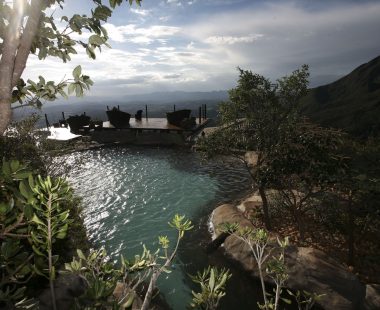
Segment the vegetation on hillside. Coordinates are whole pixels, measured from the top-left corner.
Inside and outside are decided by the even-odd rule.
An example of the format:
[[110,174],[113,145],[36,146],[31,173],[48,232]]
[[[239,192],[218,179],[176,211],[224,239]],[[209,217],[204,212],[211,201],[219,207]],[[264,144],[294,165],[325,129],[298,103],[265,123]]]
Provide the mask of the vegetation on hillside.
[[363,138],[370,136],[378,136],[380,132],[380,56],[360,66],[346,76],[330,84],[311,89],[305,98],[303,98],[303,113],[309,117],[314,121],[324,126],[329,126],[342,129],[351,134]]

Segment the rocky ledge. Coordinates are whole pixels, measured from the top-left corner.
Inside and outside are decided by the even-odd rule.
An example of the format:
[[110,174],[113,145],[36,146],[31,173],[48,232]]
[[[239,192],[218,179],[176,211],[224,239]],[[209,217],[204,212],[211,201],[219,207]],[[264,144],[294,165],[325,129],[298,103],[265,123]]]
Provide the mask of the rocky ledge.
[[[289,277],[286,283],[287,287],[293,290],[304,290],[319,294],[325,294],[318,303],[325,309],[380,309],[379,285],[366,285],[360,282],[356,276],[344,268],[336,261],[320,250],[311,248],[290,246],[286,249],[285,256],[285,261],[288,269]],[[254,228],[252,223],[243,215],[253,210],[261,203],[256,199],[252,197],[238,206],[227,204],[222,205],[215,209],[211,218],[211,224],[217,229],[214,229],[214,237],[218,237],[221,233],[217,228],[221,223],[237,223],[242,227],[247,227]],[[229,256],[240,263],[242,267],[254,277],[258,277],[256,265],[254,260],[247,246],[239,239],[231,235],[224,240],[224,249]]]

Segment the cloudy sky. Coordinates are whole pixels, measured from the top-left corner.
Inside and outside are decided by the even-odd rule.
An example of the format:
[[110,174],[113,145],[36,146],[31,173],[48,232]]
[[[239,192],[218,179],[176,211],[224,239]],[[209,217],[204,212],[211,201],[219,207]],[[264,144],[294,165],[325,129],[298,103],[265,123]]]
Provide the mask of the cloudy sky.
[[[53,59],[48,59],[42,62],[34,57],[30,57],[24,78],[35,78],[42,73],[49,79],[59,80],[65,76],[70,76],[72,70],[77,64],[81,64],[85,73],[91,76],[96,83],[89,96],[119,96],[125,94],[136,94],[160,91],[206,91],[230,89],[236,84],[237,75],[236,66],[262,74],[274,80],[279,77],[288,74],[305,63],[310,65],[311,73],[311,86],[316,86],[330,82],[348,73],[359,65],[372,59],[380,54],[380,0],[184,0],[144,0],[141,7],[124,5],[115,11],[113,16],[105,26],[109,33],[112,49],[104,48],[95,61],[91,60],[82,52],[73,57],[73,61],[65,64]],[[66,0],[63,13],[57,8],[56,15],[79,13],[89,13],[91,1]]]

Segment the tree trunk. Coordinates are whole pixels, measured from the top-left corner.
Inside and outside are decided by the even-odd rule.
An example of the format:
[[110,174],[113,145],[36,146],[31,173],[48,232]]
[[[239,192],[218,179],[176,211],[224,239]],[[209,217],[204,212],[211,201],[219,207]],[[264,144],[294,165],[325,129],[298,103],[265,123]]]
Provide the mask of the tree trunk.
[[11,101],[8,94],[8,97],[5,91],[0,90],[0,137],[4,133],[11,120],[12,115],[11,108],[11,104],[10,106]]
[[269,209],[267,197],[265,192],[265,188],[261,186],[259,186],[259,193],[261,197],[262,201],[263,212],[264,216],[264,222],[267,230],[271,230],[271,223],[269,215]]
[[154,288],[160,274],[160,272],[159,271],[155,271],[153,274],[146,293],[141,310],[148,310],[153,294]]
[[23,32],[20,31],[24,20],[24,15],[23,6],[15,3],[15,8],[12,15],[4,37],[2,52],[0,63],[0,136],[4,133],[11,120],[12,115],[11,110],[12,90],[17,84],[24,70],[30,51],[33,40],[38,31],[40,19],[45,3],[44,1],[34,0],[31,3],[31,10]]
[[2,53],[0,63],[0,135],[2,135],[6,129],[11,119],[11,106],[10,108],[12,93],[12,79],[15,62],[15,59],[20,39],[20,31],[21,27],[22,15],[21,11],[16,9],[12,13],[12,15],[4,37],[3,44]]

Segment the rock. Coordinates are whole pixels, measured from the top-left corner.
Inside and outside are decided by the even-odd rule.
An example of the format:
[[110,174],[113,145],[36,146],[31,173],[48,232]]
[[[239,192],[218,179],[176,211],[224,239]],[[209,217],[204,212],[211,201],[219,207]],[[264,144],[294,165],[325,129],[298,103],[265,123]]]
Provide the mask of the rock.
[[257,165],[258,157],[258,156],[257,152],[251,151],[249,151],[245,153],[244,158],[247,163],[250,167],[253,167]]
[[[128,295],[128,297],[123,301],[126,302],[127,302],[129,298],[129,295],[132,294],[134,295],[133,304],[132,302],[132,307],[127,309],[129,309],[136,310],[141,309],[143,302],[139,296],[128,287],[124,287],[123,283],[122,282],[118,282],[114,290],[113,295],[117,301],[121,299],[123,295]],[[125,292],[124,290],[125,288]]]
[[369,310],[376,309],[380,309],[380,284],[367,284],[366,287],[366,292],[364,305],[364,309]]
[[[286,250],[285,255],[285,261],[288,268],[289,278],[286,284],[288,288],[295,290],[304,290],[318,294],[327,294],[318,303],[325,309],[359,309],[363,306],[366,293],[365,286],[359,281],[357,277],[345,269],[336,261],[323,252],[317,249],[293,246],[289,246]],[[241,264],[243,268],[249,272],[254,277],[258,277],[255,261],[247,245],[235,236],[229,236],[224,243],[224,247],[227,253]],[[254,228],[251,222],[247,220],[237,208],[230,204],[226,204],[220,206],[214,210],[211,220],[214,226],[216,235],[220,233],[217,227],[224,222],[237,223],[243,226]],[[369,294],[372,294],[372,288],[367,288]],[[377,301],[373,297],[371,300]]]
[[[55,290],[56,302],[58,310],[71,309],[73,305],[74,299],[80,296],[84,293],[86,288],[86,284],[84,280],[80,276],[72,274],[59,276],[54,283]],[[38,297],[39,301],[39,310],[48,310],[53,309],[51,300],[50,289],[46,288]]]

